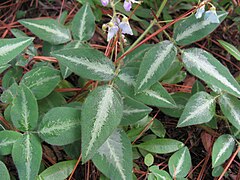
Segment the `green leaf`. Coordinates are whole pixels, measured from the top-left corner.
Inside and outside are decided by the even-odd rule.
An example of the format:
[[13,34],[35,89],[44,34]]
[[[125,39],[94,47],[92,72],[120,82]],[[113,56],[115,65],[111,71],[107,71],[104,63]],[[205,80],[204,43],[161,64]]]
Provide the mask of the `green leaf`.
[[18,38],[23,37],[28,37],[24,32],[18,29],[14,28],[15,29],[11,29],[11,33],[17,38],[20,37]]
[[111,179],[122,180],[131,180],[132,178],[132,165],[133,167],[132,158],[132,149],[131,144],[127,136],[124,131],[118,129],[113,132],[113,133],[102,145],[97,151],[93,158],[93,162],[100,171],[109,178]]
[[127,55],[126,56],[123,60],[124,62],[124,66],[127,67],[135,67],[139,68],[140,67],[140,63],[141,63],[145,54],[152,46],[151,44],[145,44],[141,45],[141,46],[137,48],[129,54]]
[[18,172],[19,178],[23,180],[31,180],[36,179],[40,166],[42,158],[42,149],[41,144],[37,136],[36,136],[32,134],[25,134],[21,137],[23,138],[18,139],[16,143],[14,143],[12,152],[12,156],[13,160]]
[[129,97],[125,97],[123,100],[124,109],[123,110],[123,117],[121,121],[121,125],[128,125],[133,124],[141,119],[147,115],[152,111],[152,109],[142,103],[135,100]]
[[75,160],[68,160],[70,161],[65,161],[57,163],[44,170],[44,171],[39,174],[37,180],[65,180],[71,173],[74,168],[75,165],[77,161]]
[[150,128],[153,133],[159,137],[164,138],[164,137],[166,133],[166,131],[163,125],[160,120],[156,119],[155,118]]
[[139,72],[137,78],[135,88],[135,92],[137,93],[141,92],[145,90],[157,82],[162,77],[163,77],[168,70],[170,66],[175,59],[177,54],[177,50],[173,43],[169,41],[164,41],[160,43],[156,45],[155,45],[148,51],[146,53],[141,64]]
[[114,80],[117,86],[117,87],[121,93],[130,97],[132,97],[134,94],[134,89],[135,81],[137,76],[138,70],[138,68],[134,67],[126,67],[122,69],[118,75]]
[[11,85],[17,82],[22,78],[23,70],[22,68],[18,67],[15,66],[15,67],[8,70],[4,75],[2,79],[2,86],[4,89],[8,89]]
[[159,167],[154,165],[154,166],[149,167],[149,171],[152,172],[152,173],[154,176],[155,177],[154,180],[172,180],[171,176],[165,171],[163,170],[159,170]]
[[[186,19],[176,24],[174,28],[174,38],[175,40],[178,45],[187,45],[197,41],[203,38],[215,30],[219,25],[218,23],[212,23],[209,21],[204,19],[204,17],[198,19],[197,20],[194,14]],[[221,12],[217,12],[218,17],[220,22],[222,22],[226,17],[228,13],[224,11],[219,11]]]
[[73,142],[73,143],[62,146],[65,152],[70,158],[74,159],[78,159],[81,153],[81,138],[80,140]]
[[51,109],[55,107],[59,107],[65,104],[66,104],[66,100],[64,98],[60,93],[53,91],[53,92],[43,99],[39,100],[38,102],[39,112],[40,116],[42,116]]
[[81,7],[81,8],[74,17],[72,23],[72,31],[74,39],[76,39],[80,41],[84,41],[88,40],[93,36],[95,29],[95,17],[93,13],[89,4],[87,2],[86,4]]
[[214,168],[218,166],[223,164],[231,155],[235,146],[235,142],[234,138],[231,135],[227,134],[223,134],[225,135],[221,135],[214,143],[212,153],[212,167]]
[[191,95],[192,94],[194,94],[201,91],[205,91],[205,87],[204,86],[200,81],[196,80],[192,87]]
[[8,64],[2,64],[4,65],[0,65],[0,74],[4,72],[4,71],[12,65]]
[[19,92],[14,100],[13,99],[11,110],[11,119],[15,127],[22,131],[26,131],[33,130],[37,127],[38,115],[38,107],[36,99],[32,92],[25,84],[21,84],[21,85],[19,88]]
[[205,92],[198,92],[191,97],[186,105],[184,110],[179,120],[177,127],[182,127],[191,125],[200,124],[208,122],[212,119],[215,114],[216,103],[214,97]]
[[144,158],[144,161],[145,165],[149,166],[148,167],[152,165],[154,162],[154,158],[152,154],[148,153]]
[[228,94],[224,94],[219,97],[219,102],[221,109],[223,113],[228,119],[231,123],[233,125],[238,129],[240,129],[240,100],[239,100],[235,97]]
[[229,53],[233,56],[238,60],[240,61],[240,53],[238,49],[231,44],[226,42],[222,40],[218,40],[218,41],[227,51]]
[[146,150],[153,153],[164,154],[174,152],[178,150],[184,146],[185,145],[181,142],[174,139],[171,139],[165,138],[163,139],[153,139],[146,142],[142,143],[138,145],[135,146],[137,147]]
[[89,48],[81,48],[81,50],[77,49],[66,49],[58,51],[53,52],[52,55],[57,58],[60,62],[61,63],[66,66],[72,71],[78,75],[84,78],[89,79],[101,81],[107,81],[111,80],[114,76],[114,66],[110,59],[107,58],[104,54],[99,51],[95,49]]
[[211,85],[213,85],[235,96],[240,97],[240,86],[236,81],[227,68],[224,66],[216,59],[209,53],[201,49],[196,48],[192,48],[190,49],[184,50],[183,56],[182,56],[185,66],[190,73],[198,77],[203,80],[207,83]]
[[3,162],[1,160],[0,163],[0,174],[2,179],[6,180],[10,180],[10,176],[7,168]]
[[60,81],[61,80],[60,77],[59,71],[52,68],[45,66],[41,66],[43,67],[38,67],[33,69],[24,75],[22,79],[21,83],[23,83],[30,89],[31,89],[37,99],[42,99],[50,94],[58,84]]
[[212,174],[213,177],[218,177],[223,173],[224,169],[222,166],[218,166],[214,168],[213,167]]
[[70,41],[71,39],[71,35],[69,29],[64,26],[57,21],[57,20],[49,18],[45,18],[47,19],[40,19],[36,20],[32,19],[28,19],[20,20],[19,23],[20,23],[30,30],[33,33],[41,39],[55,45],[62,44]]
[[190,153],[187,147],[183,147],[183,148],[174,153],[170,158],[168,163],[169,171],[173,178],[181,178],[185,177],[188,173],[191,167],[192,166]]
[[20,138],[22,137],[22,134],[21,134],[17,132],[8,130],[3,130],[5,131],[0,131],[0,155],[7,155],[11,154],[12,150],[12,147],[15,142]]
[[81,114],[80,111],[74,108],[64,107],[56,107],[47,112],[43,118],[43,119],[40,124],[38,130],[39,136],[45,141],[50,144],[55,145],[64,145],[69,144],[81,138],[81,122],[80,118]]
[[141,93],[138,94],[134,96],[134,100],[135,99],[144,103],[148,105],[160,107],[175,107],[176,105],[174,101],[167,91],[165,89],[160,83],[156,83],[149,89],[145,90]]
[[5,90],[1,96],[1,101],[5,103],[11,103],[16,96],[18,92],[18,87],[17,83],[13,83],[7,90]]
[[120,123],[123,113],[123,105],[121,97],[117,91],[113,87],[109,86],[101,86],[92,91],[88,96],[85,101],[82,108],[82,145],[83,163],[93,157],[97,150],[107,139],[113,132]]
[[188,101],[191,96],[191,94],[189,93],[179,92],[175,92],[177,93],[172,94],[172,97],[176,104],[176,106],[175,107],[167,108],[161,108],[161,111],[165,114],[172,117],[179,118],[181,115]]
[[0,42],[0,64],[1,66],[8,63],[9,62],[19,54],[27,47],[30,45],[34,38],[27,38],[23,37],[25,38],[21,38],[5,39],[1,39]]

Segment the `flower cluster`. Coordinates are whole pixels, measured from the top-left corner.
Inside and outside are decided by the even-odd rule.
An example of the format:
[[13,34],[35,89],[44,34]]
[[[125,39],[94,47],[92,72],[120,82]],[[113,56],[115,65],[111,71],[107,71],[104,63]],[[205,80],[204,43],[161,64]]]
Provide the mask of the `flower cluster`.
[[122,34],[126,34],[133,35],[133,34],[132,30],[128,21],[128,18],[124,16],[123,17],[121,22],[119,18],[114,18],[108,23],[103,25],[103,27],[102,27],[105,32],[107,28],[108,30],[107,41],[110,41],[116,34],[120,29]]
[[204,13],[204,19],[212,23],[220,23],[219,19],[216,12],[216,8],[211,4],[210,5],[212,6],[209,10],[205,12],[205,3],[207,2],[203,1],[204,2],[200,3],[200,6],[202,6],[198,8],[196,13],[195,16],[198,19],[202,17]]
[[[132,0],[125,0],[123,6],[126,11],[130,11],[132,7],[132,3],[135,3],[140,4],[141,2],[140,1]],[[107,6],[108,5],[110,0],[101,0],[101,2],[103,6]]]

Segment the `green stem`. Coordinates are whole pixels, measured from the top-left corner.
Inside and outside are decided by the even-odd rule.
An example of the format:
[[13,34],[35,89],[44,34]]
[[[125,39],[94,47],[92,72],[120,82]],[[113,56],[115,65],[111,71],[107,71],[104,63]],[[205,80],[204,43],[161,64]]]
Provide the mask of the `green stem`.
[[[141,35],[128,49],[127,51],[129,51],[139,43],[145,36],[155,24],[157,21],[158,20],[154,19],[149,26]],[[165,6],[167,2],[167,0],[163,0],[163,1],[156,15],[157,17],[157,18],[161,15],[162,11]]]

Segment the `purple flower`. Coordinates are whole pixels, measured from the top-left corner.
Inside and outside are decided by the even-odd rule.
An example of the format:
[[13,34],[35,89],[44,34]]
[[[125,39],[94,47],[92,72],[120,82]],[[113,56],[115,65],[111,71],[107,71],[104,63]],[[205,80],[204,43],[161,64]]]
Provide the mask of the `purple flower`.
[[110,41],[117,33],[119,29],[118,26],[111,21],[111,22],[108,23],[108,30],[107,41]]
[[203,14],[205,11],[205,5],[201,6],[200,8],[198,8],[196,13],[195,16],[197,19],[201,18]]
[[123,6],[126,11],[130,11],[132,7],[132,3],[136,3],[140,4],[141,2],[133,0],[125,0],[124,3],[124,5]]
[[103,6],[107,6],[109,4],[109,0],[101,0],[101,2]]
[[132,30],[128,21],[128,18],[127,17],[123,17],[122,20],[122,21],[123,22],[119,23],[119,27],[122,31],[122,34],[126,34],[133,35],[133,34]]

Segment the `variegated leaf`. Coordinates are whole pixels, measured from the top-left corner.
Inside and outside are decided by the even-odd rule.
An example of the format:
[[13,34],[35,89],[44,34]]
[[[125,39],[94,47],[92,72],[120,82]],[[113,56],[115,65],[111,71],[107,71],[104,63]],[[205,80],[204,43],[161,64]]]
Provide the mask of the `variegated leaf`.
[[131,97],[135,94],[134,91],[134,87],[136,83],[136,79],[138,71],[138,68],[134,67],[126,67],[122,69],[118,75],[114,80],[116,85],[117,85],[118,90],[123,94],[128,96]]
[[170,158],[168,163],[169,171],[172,176],[175,180],[177,178],[181,178],[185,177],[188,173],[191,167],[192,166],[190,153],[187,147],[183,147],[183,148],[174,153]]
[[146,53],[141,64],[139,72],[137,78],[135,88],[135,92],[137,93],[141,92],[145,90],[157,82],[162,77],[163,77],[168,70],[171,64],[175,59],[177,54],[177,50],[173,43],[169,41],[164,41],[160,43],[155,45],[148,51]]
[[2,64],[4,65],[0,65],[0,74],[4,72],[4,71],[12,65],[8,64]]
[[183,147],[184,145],[183,143],[174,139],[163,138],[159,139],[161,138],[157,139],[155,139],[149,140],[138,145],[135,145],[135,146],[148,151],[154,153],[162,154],[171,153],[176,151]]
[[171,108],[161,108],[161,111],[165,114],[171,117],[180,118],[181,115],[188,101],[191,96],[191,94],[189,93],[181,92],[177,92],[171,95],[171,96],[175,102],[176,104],[176,106]]
[[205,92],[198,92],[191,97],[186,105],[184,110],[180,118],[177,126],[180,127],[188,126],[191,125],[200,124],[208,122],[212,119],[215,114],[215,109],[216,105],[215,98],[207,93]]
[[80,52],[79,49],[66,49],[58,51],[53,52],[52,55],[57,58],[60,62],[61,63],[66,66],[72,71],[78,75],[84,78],[89,79],[101,81],[107,81],[111,80],[114,76],[114,66],[110,59],[109,59],[102,53],[95,49],[89,48],[82,48]]
[[52,109],[46,113],[41,122],[38,129],[39,136],[45,141],[50,144],[55,145],[64,145],[69,144],[81,138],[81,121],[80,119],[81,113],[78,109],[67,107],[57,107]]
[[[171,176],[164,170],[160,170],[158,166],[154,165],[150,167],[149,166],[149,170],[153,176],[153,178],[151,180],[172,180]],[[149,178],[147,179],[150,180]]]
[[78,39],[80,41],[84,41],[88,40],[93,36],[95,29],[95,17],[93,13],[89,4],[87,2],[86,4],[81,7],[81,8],[74,17],[72,23],[72,27],[71,27],[74,39]]
[[5,39],[1,39],[0,42],[0,64],[1,66],[7,64],[9,62],[25,49],[26,47],[30,45],[34,38],[27,38],[23,37],[25,38],[21,38]]
[[131,180],[132,178],[132,165],[133,167],[132,158],[132,149],[130,141],[124,131],[118,129],[113,132],[113,133],[104,143],[98,150],[96,154],[95,154],[93,158],[93,162],[100,171],[109,178],[111,179],[122,180]]
[[0,163],[0,174],[2,179],[6,180],[10,180],[10,176],[7,168],[3,162],[1,160]]
[[235,97],[228,94],[224,94],[220,96],[219,101],[221,109],[223,113],[234,126],[238,129],[240,129],[240,101]]
[[184,52],[182,56],[185,66],[190,73],[198,77],[206,82],[206,83],[211,84],[235,96],[240,97],[240,86],[233,77],[230,73],[228,69],[224,66],[216,59],[209,53],[201,49],[196,48],[192,48],[190,49],[184,50]]
[[43,98],[47,96],[51,93],[61,80],[59,71],[49,67],[45,66],[40,66],[30,71],[23,76],[21,83],[23,83],[30,89],[31,89],[35,96],[38,100]]
[[134,67],[139,68],[145,54],[152,46],[151,44],[143,44],[127,55],[125,57],[123,60],[124,62],[124,67]]
[[38,108],[37,101],[31,90],[26,86],[22,83],[18,91],[19,91],[17,95],[14,99],[12,103],[11,112],[11,119],[15,127],[22,131],[26,131],[33,130],[37,127],[38,115]]
[[18,92],[18,87],[17,83],[13,83],[9,88],[2,93],[1,97],[1,101],[5,103],[11,103],[16,96]]
[[146,104],[149,105],[160,107],[169,107],[167,108],[175,107],[176,105],[174,101],[167,91],[164,88],[160,83],[156,83],[149,89],[143,91],[143,92],[136,95],[133,98]]
[[22,137],[22,134],[17,132],[8,130],[3,130],[5,131],[0,131],[0,155],[7,155],[11,154],[13,144],[20,138]]
[[[206,21],[203,17],[199,19],[198,19],[193,15],[186,19],[176,24],[174,30],[174,38],[177,44],[180,45],[187,45],[197,41],[203,38],[209,34],[216,29],[219,25],[218,23],[212,23],[211,21],[207,20]],[[221,12],[217,12],[218,17],[220,22],[222,22],[226,17],[228,13],[224,11],[219,11]]]
[[20,81],[20,80],[22,77],[23,72],[23,68],[21,68],[16,66],[10,69],[6,72],[1,80],[2,80],[2,84],[1,84],[3,89],[7,89],[13,84],[19,81]]
[[85,101],[82,108],[82,146],[83,162],[85,162],[94,156],[98,149],[107,139],[113,132],[120,123],[122,117],[123,111],[123,105],[121,97],[117,91],[113,87],[109,86],[101,86],[92,91],[88,96]]
[[231,155],[235,146],[235,142],[234,138],[230,135],[229,134],[225,134],[221,136],[214,142],[212,153],[212,166],[213,168],[218,166],[224,163]]
[[42,149],[41,144],[37,136],[36,135],[27,133],[28,134],[24,134],[22,138],[18,139],[16,143],[13,145],[12,156],[13,160],[18,172],[19,178],[23,180],[31,180],[36,179],[40,166],[42,157]]
[[46,97],[38,101],[39,113],[40,119],[42,119],[41,117],[51,109],[55,107],[59,107],[67,103],[66,102],[66,101],[62,94],[61,94],[57,92],[54,91]]
[[74,168],[77,161],[75,160],[67,160],[69,161],[65,161],[57,163],[49,167],[42,172],[38,175],[37,180],[65,180],[71,173]]
[[218,40],[218,41],[227,51],[228,52],[238,60],[240,61],[240,51],[234,46],[233,45],[222,40]]
[[33,33],[41,39],[55,45],[65,43],[71,40],[71,37],[70,30],[58,22],[57,20],[49,18],[45,18],[47,19],[40,19],[36,20],[32,19],[28,19],[20,20],[19,22],[27,28]]
[[125,97],[123,101],[124,108],[123,111],[123,117],[121,121],[121,125],[128,125],[133,124],[141,119],[147,115],[152,111],[152,109],[140,102],[133,99],[129,97]]

